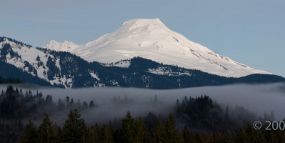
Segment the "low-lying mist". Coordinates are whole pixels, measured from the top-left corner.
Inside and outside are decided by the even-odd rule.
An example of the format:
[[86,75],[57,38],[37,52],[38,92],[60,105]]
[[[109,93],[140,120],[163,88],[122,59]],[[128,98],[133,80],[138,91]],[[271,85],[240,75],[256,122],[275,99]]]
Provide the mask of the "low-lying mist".
[[[126,115],[129,110],[133,116],[144,116],[150,112],[163,116],[173,112],[175,105],[177,99],[181,99],[186,96],[197,97],[205,94],[220,104],[234,108],[237,106],[245,108],[259,116],[263,116],[266,113],[274,113],[275,119],[283,119],[285,116],[285,94],[284,90],[285,84],[279,84],[249,85],[232,85],[224,86],[206,87],[192,88],[168,90],[154,90],[148,89],[126,88],[93,88],[71,89],[46,88],[38,87],[30,88],[26,86],[19,86],[19,88],[30,89],[33,91],[37,90],[41,92],[45,95],[52,95],[54,101],[56,101],[60,98],[64,100],[68,96],[74,99],[75,103],[77,100],[86,101],[94,100],[97,107],[91,110],[84,111],[82,114],[83,118],[88,122],[104,122],[119,119]],[[66,118],[66,114],[58,113],[53,113],[52,118],[59,122],[64,120]],[[5,91],[6,85],[1,85],[0,89]]]

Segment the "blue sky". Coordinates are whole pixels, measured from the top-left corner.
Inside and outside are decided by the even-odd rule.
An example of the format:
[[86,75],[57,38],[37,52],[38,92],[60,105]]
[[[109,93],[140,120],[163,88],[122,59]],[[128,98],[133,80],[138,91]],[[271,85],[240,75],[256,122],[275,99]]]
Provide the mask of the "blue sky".
[[44,46],[49,40],[54,39],[60,41],[69,40],[78,43],[84,43],[95,39],[101,35],[116,30],[124,21],[135,18],[159,18],[169,27],[173,30],[181,33],[191,40],[202,44],[215,51],[220,54],[228,56],[236,60],[256,68],[267,70],[271,72],[285,76],[285,66],[283,65],[285,49],[285,0],[1,0],[0,5],[0,35],[14,38],[36,46]]

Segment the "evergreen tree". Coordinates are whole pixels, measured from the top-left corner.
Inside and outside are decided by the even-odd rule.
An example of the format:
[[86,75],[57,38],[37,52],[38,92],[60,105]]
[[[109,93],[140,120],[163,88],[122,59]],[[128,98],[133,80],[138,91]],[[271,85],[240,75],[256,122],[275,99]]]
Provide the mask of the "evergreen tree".
[[92,99],[89,103],[89,107],[91,108],[95,107],[95,104],[93,100]]
[[20,139],[20,143],[38,143],[38,138],[37,129],[34,124],[30,121],[29,122],[26,126],[24,130]]
[[145,140],[146,132],[146,128],[142,119],[138,118],[140,119],[136,119],[134,123],[135,131],[135,142],[133,143],[143,143]]
[[68,118],[65,122],[63,128],[63,142],[66,143],[82,143],[86,141],[87,130],[86,125],[84,121],[80,116],[80,115],[77,110],[70,111]]
[[55,133],[56,137],[54,141],[54,143],[62,143],[63,141],[63,134],[61,128],[57,126],[54,126]]
[[39,139],[39,143],[54,143],[56,139],[55,128],[48,115],[46,114],[43,120],[38,129]]
[[134,124],[134,120],[131,115],[129,111],[126,116],[122,121],[122,129],[121,134],[122,132],[122,138],[124,143],[134,143],[135,141],[135,137],[136,139],[135,135]]
[[100,133],[101,131],[101,133],[99,141],[101,143],[112,143],[114,142],[113,137],[113,132],[111,127],[109,126],[104,125],[101,129]]
[[173,116],[170,115],[167,120],[165,124],[165,131],[167,139],[166,143],[179,143],[180,140],[178,139],[180,139],[178,135],[178,131],[176,129],[175,121]]
[[160,121],[158,121],[154,131],[154,142],[157,143],[165,143],[167,142],[165,128],[164,124]]
[[99,137],[100,129],[97,123],[95,126],[92,126],[88,128],[86,142],[89,143],[95,143],[99,142]]
[[88,105],[86,101],[84,101],[83,104],[83,109],[87,109],[88,107]]

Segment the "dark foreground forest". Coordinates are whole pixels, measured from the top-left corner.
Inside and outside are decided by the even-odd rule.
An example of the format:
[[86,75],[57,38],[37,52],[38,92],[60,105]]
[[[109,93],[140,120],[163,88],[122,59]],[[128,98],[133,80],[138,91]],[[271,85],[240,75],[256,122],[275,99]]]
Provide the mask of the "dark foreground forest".
[[[169,112],[167,116],[150,113],[140,117],[134,117],[130,112],[126,113],[125,117],[119,120],[111,120],[104,123],[87,123],[84,118],[79,115],[83,112],[91,109],[96,111],[97,106],[94,101],[75,101],[71,98],[67,97],[56,101],[49,95],[44,96],[41,92],[34,93],[30,91],[25,91],[9,86],[6,90],[1,92],[0,101],[0,142],[3,143],[94,143],[280,143],[285,142],[285,131],[265,131],[265,129],[257,130],[253,130],[252,123],[255,119],[264,120],[272,117],[268,116],[260,118],[242,108],[232,109],[220,105],[205,95],[196,98],[186,97],[182,99],[177,99],[173,111],[164,111]],[[60,124],[52,120],[50,116],[56,112],[69,112],[64,122]]]

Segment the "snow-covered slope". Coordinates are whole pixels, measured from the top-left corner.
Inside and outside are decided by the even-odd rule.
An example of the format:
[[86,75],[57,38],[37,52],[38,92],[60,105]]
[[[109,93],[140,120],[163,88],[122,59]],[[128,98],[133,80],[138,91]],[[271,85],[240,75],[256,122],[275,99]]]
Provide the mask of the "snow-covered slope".
[[235,61],[228,57],[222,56],[199,44],[189,40],[180,34],[172,31],[158,19],[136,19],[125,22],[117,31],[105,35],[84,45],[78,45],[68,42],[53,44],[56,41],[51,41],[46,47],[52,49],[62,51],[68,51],[77,55],[91,62],[94,61],[98,61],[104,63],[114,63],[121,60],[130,59],[134,57],[141,57],[161,63],[180,66],[190,69],[195,69],[210,73],[227,77],[240,77],[256,73],[265,74],[269,74],[268,72],[255,69]]
[[8,38],[4,38],[4,39],[0,44],[0,55],[1,59],[5,61],[5,62],[18,68],[34,76],[49,82],[52,85],[61,84],[65,86],[66,87],[70,87],[71,82],[70,80],[72,79],[65,77],[55,76],[49,79],[48,74],[50,69],[48,64],[52,61],[56,62],[55,67],[59,69],[60,69],[59,60],[61,60],[57,58],[49,53],[30,46],[13,40]]
[[[21,71],[30,75],[36,79],[38,78],[38,82],[46,81],[48,83],[52,86],[69,88],[76,87],[87,87],[98,86],[98,80],[96,77],[96,71],[89,67],[89,63],[76,56],[70,54],[65,52],[57,52],[45,49],[37,48],[31,46],[15,40],[8,38],[4,37],[0,37],[0,61],[3,65],[7,64],[17,68],[19,73]],[[18,77],[17,75],[12,75],[16,72],[12,71],[5,71],[5,68],[1,67],[2,72],[12,72],[9,76],[13,76]],[[25,82],[34,82],[36,81],[27,80],[26,81],[27,77],[19,77],[20,78],[25,78]],[[66,44],[58,44],[63,46]]]
[[80,47],[80,45],[78,45],[70,41],[65,41],[61,43],[62,42],[58,42],[54,40],[52,40],[45,46],[48,47],[50,48],[48,49],[54,49],[54,50],[56,49],[58,51],[73,51]]

